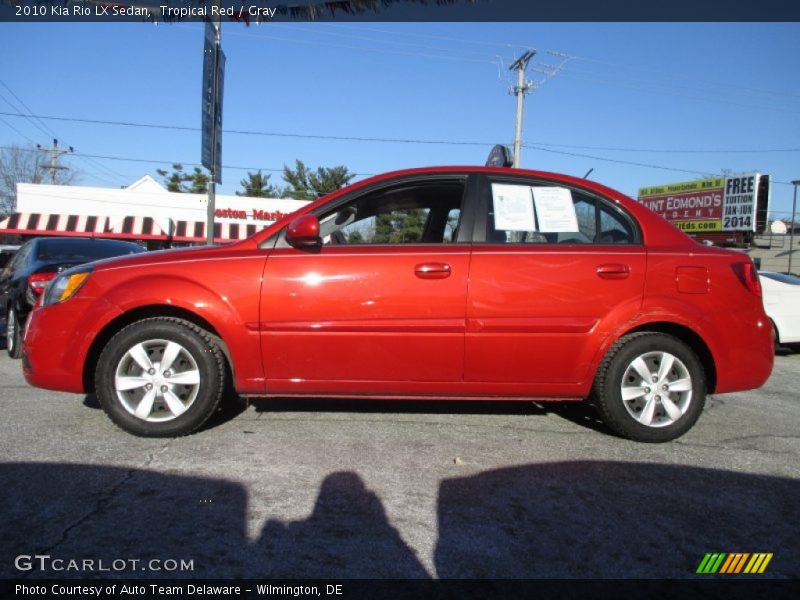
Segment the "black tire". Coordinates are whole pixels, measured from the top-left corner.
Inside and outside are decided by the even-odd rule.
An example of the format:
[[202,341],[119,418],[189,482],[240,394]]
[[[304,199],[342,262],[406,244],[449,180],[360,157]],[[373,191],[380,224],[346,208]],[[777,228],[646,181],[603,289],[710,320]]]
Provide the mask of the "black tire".
[[[694,351],[682,341],[666,334],[651,332],[638,332],[621,337],[609,350],[597,371],[592,391],[592,400],[607,426],[622,437],[641,442],[658,443],[674,440],[684,434],[695,424],[703,409],[706,395],[706,378],[704,370]],[[646,382],[634,365],[634,360],[641,369],[643,363],[653,378],[661,375],[660,360],[672,355],[671,367],[662,379]],[[627,400],[623,400],[623,386],[627,392]]]
[[780,339],[780,335],[775,322],[771,320],[773,330],[774,338],[774,352],[776,356],[782,354],[786,354],[786,348],[781,344]]
[[[169,317],[156,317],[142,320],[127,326],[111,338],[100,355],[95,375],[96,394],[101,405],[113,422],[127,432],[144,437],[175,437],[189,434],[201,427],[217,409],[226,386],[226,365],[224,356],[208,332],[186,320]],[[162,371],[160,365],[169,345],[180,348],[174,360]],[[117,374],[125,380],[132,381],[137,380],[149,382],[126,390],[117,390]],[[142,350],[146,356],[143,360],[152,367],[147,371],[134,356],[141,356]],[[198,382],[175,383],[182,375]],[[178,407],[183,413],[173,409],[176,401],[182,403]],[[135,415],[141,409],[146,416]]]
[[13,308],[9,308],[6,317],[6,348],[10,357],[14,359],[19,359],[22,354],[22,328],[17,311]]

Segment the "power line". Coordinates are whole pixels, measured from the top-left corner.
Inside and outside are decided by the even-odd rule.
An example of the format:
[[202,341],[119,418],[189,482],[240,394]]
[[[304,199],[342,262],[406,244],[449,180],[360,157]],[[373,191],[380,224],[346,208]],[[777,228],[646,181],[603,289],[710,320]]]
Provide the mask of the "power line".
[[[294,38],[289,38],[270,35],[255,35],[232,31],[225,34],[234,36],[243,37],[264,41],[280,41],[294,43],[317,45],[342,48],[361,51],[366,49],[362,46],[357,46],[312,40],[302,40]],[[369,48],[369,52],[376,52],[386,54],[401,55],[435,59],[488,64],[495,64],[495,61],[466,58],[458,56],[425,53],[407,52],[396,50],[390,50],[372,47],[374,48]]]
[[[592,155],[556,150],[542,147],[527,143],[527,147],[551,153],[565,155],[639,167],[656,169],[702,176],[706,177],[713,176],[712,172],[669,167],[659,165],[614,159]],[[77,155],[98,159],[151,164],[165,164],[169,165],[178,164],[191,167],[203,167],[200,163],[187,162],[176,160],[168,160],[148,159],[102,155],[76,154]],[[283,169],[250,166],[228,165],[223,165],[224,169],[251,171],[262,171],[283,173]],[[791,182],[772,179],[773,184],[793,185]],[[357,176],[364,177],[377,175],[377,173],[353,173]],[[12,147],[0,146],[0,150],[8,150]],[[23,151],[34,152],[37,150],[19,148]]]
[[[516,48],[520,49],[530,47],[525,44],[512,44],[491,42],[426,34],[412,33],[367,27],[338,25],[341,27],[354,30],[369,31],[397,36],[431,39],[466,44],[496,47]],[[800,98],[800,94],[757,88],[726,82],[716,82],[705,79],[701,80],[679,75],[669,75],[669,79],[680,79],[695,85],[691,86],[672,86],[687,89],[696,89],[697,83],[717,91],[725,87],[753,93],[794,98]],[[582,56],[573,56],[574,59],[624,69],[652,73],[652,68],[646,68]],[[652,80],[637,79],[632,80],[643,82],[651,82],[663,86],[663,81],[656,82]],[[553,50],[543,49],[539,51],[547,54],[558,52]],[[588,71],[582,72],[593,74],[598,74]]]
[[[601,161],[628,165],[690,174],[703,176],[704,177],[714,176],[714,173],[707,171],[700,171],[680,168],[668,167],[646,163],[601,157],[600,156],[556,150],[550,148],[538,147],[534,145],[528,145],[528,147],[540,150],[546,152],[583,158],[587,158]],[[788,185],[792,185],[791,182],[780,181],[772,179],[772,183],[776,183]]]
[[[800,95],[787,92],[782,92],[764,89],[754,88],[737,84],[716,82],[705,80],[701,80],[680,76],[669,75],[670,80],[676,78],[692,83],[704,85],[711,89],[718,90],[725,87],[734,88],[752,93],[799,98]],[[652,73],[652,69],[647,69],[630,65],[627,65],[586,57],[577,56],[576,59],[601,64],[618,68],[622,68],[644,72]],[[689,89],[695,89],[695,87],[683,86],[674,86]],[[644,80],[638,79],[638,81],[647,81],[657,83],[652,80]],[[664,85],[661,81],[657,85]]]
[[[74,156],[106,160],[153,164],[162,164],[171,165],[178,164],[190,167],[202,167],[202,163],[196,163],[177,160],[169,160],[149,159],[92,154],[74,153]],[[251,166],[223,165],[223,169],[254,171],[283,172],[283,168],[271,168]],[[353,173],[357,176],[369,176],[376,175],[376,173]],[[18,148],[19,151],[36,152],[36,149]],[[0,146],[0,150],[6,150],[12,147]]]
[[[571,148],[593,150],[603,150],[621,152],[653,153],[674,154],[707,154],[730,153],[755,154],[766,153],[785,153],[800,152],[800,147],[796,148],[760,149],[666,149],[644,148],[617,147],[601,146],[587,146],[567,144],[543,143],[537,143],[540,146]],[[523,147],[529,147],[529,144],[523,143]]]
[[[396,36],[436,40],[488,47],[527,49],[530,45],[524,44],[513,44],[492,42],[427,34],[411,33],[379,28],[338,25],[340,28],[362,31],[368,31]],[[679,79],[693,85],[684,86],[671,84],[672,87],[697,90],[697,83],[706,87],[708,91],[718,91],[723,88],[738,89],[749,93],[794,98],[800,98],[800,94],[757,88],[726,82],[716,82],[705,79],[696,79],[679,75],[669,75],[669,79]],[[652,68],[646,68],[582,56],[572,56],[573,59],[624,69],[652,73]],[[635,78],[630,80],[648,83],[655,83],[662,87],[666,84],[662,81],[658,81]],[[541,53],[557,55],[561,53],[554,50],[542,49]],[[600,75],[595,72],[582,70],[582,72],[594,75]],[[386,40],[375,40],[386,43]],[[576,68],[570,71],[579,72]],[[330,33],[321,31],[317,33]],[[284,25],[285,28],[292,27]]]
[[[15,98],[24,109],[22,110],[12,104],[4,97],[3,98],[8,104],[21,113],[28,120],[41,131],[50,137],[57,138],[61,137],[39,118],[33,112],[30,108],[4,81],[0,80],[0,84]],[[116,172],[104,165],[90,159],[86,159],[86,164],[99,168],[114,177],[125,177],[121,174]],[[27,116],[24,112],[27,111]]]
[[22,117],[36,128],[47,137],[51,137],[52,133],[48,131],[27,115],[23,109],[13,103],[4,95],[0,92],[0,99],[18,113],[2,113],[7,116],[15,116]]
[[381,33],[428,39],[433,39],[450,42],[496,47],[527,49],[529,46],[525,45],[511,44],[490,42],[479,40],[469,40],[461,38],[456,38],[445,36],[440,36],[428,34],[412,33],[388,30],[384,29],[367,27],[344,26],[340,25],[340,27],[351,29],[363,30]]
[[[660,95],[667,94],[679,97],[684,100],[690,100],[723,104],[745,108],[756,109],[768,111],[783,112],[797,114],[799,111],[777,106],[766,106],[749,104],[727,100],[717,97],[687,95],[666,89],[660,89],[623,82],[616,82],[600,76],[596,77],[590,77],[575,75],[575,69],[564,69],[564,74],[569,77],[575,80],[614,86],[615,88],[622,87]],[[672,86],[675,87],[682,88],[682,86]],[[590,72],[582,71],[584,74]]]
[[0,118],[0,121],[21,136],[28,140],[31,144],[36,144],[33,140],[23,133],[18,129],[9,123],[4,119]]
[[[492,146],[496,142],[484,141],[468,141],[402,138],[392,138],[357,136],[345,136],[262,131],[223,129],[223,133],[241,135],[346,141],[390,143],[421,144],[463,146]],[[582,149],[633,152],[674,153],[775,153],[800,152],[800,148],[754,149],[651,149],[576,145],[545,142],[536,142],[537,146],[562,147]],[[75,117],[64,117],[45,115],[35,115],[40,119],[84,123],[88,124],[133,127],[195,132],[200,131],[200,127],[151,123],[90,119]],[[0,116],[23,117],[28,116],[23,114],[0,111]]]
[[[476,145],[485,146],[491,142],[479,141],[457,141],[431,140],[353,136],[342,136],[280,132],[273,132],[231,129],[223,129],[224,133],[242,135],[297,138],[306,139],[325,139],[343,141],[351,141],[397,143],[437,144],[452,145]],[[42,119],[102,125],[110,125],[196,132],[200,131],[200,127],[160,124],[90,119],[73,117],[61,117],[45,115],[37,115]],[[22,117],[26,115],[0,111],[0,115],[5,116]]]
[[[382,44],[386,44],[404,46],[416,46],[414,47],[434,50],[445,50],[440,46],[426,45],[413,42],[396,41],[339,33],[327,30],[328,28],[321,29],[306,28],[294,25],[283,25],[276,23],[269,24],[270,29],[276,28],[287,29],[294,31],[302,31],[314,33],[316,35],[325,35],[359,40],[367,42],[376,42]],[[474,51],[466,51],[472,55],[485,56],[485,52]]]

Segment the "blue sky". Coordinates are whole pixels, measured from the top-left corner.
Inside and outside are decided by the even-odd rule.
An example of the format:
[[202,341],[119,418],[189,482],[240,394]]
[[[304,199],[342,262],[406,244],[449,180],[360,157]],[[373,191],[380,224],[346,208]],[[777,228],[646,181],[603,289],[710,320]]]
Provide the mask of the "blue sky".
[[[223,24],[223,47],[227,56],[223,129],[290,134],[478,142],[474,145],[364,142],[226,133],[223,139],[223,166],[278,169],[300,157],[309,167],[343,165],[362,175],[408,167],[450,164],[482,164],[492,144],[513,142],[515,100],[507,91],[513,77],[507,67],[527,46],[539,50],[532,67],[560,62],[548,49],[575,56],[526,99],[523,142],[540,148],[523,148],[521,166],[581,176],[592,168],[591,178],[632,195],[642,186],[696,179],[695,173],[760,171],[783,183],[800,178],[800,89],[797,59],[800,54],[800,26],[790,23],[699,24],[503,23],[302,23]],[[37,115],[199,127],[203,35],[201,23],[153,24],[1,23],[0,50],[6,58],[0,72],[0,112],[15,112],[20,99]],[[200,163],[200,132],[85,124],[75,122],[25,119],[0,114],[0,146],[51,142],[50,129],[80,154],[190,163]],[[80,171],[82,185],[123,186],[165,164],[75,157],[68,164]],[[791,211],[792,186],[776,183],[773,187],[773,211]],[[225,167],[220,193],[234,193],[246,170]],[[528,78],[541,81],[545,75],[529,69]],[[647,167],[610,161],[625,161],[662,167]],[[271,182],[283,184],[277,171]]]

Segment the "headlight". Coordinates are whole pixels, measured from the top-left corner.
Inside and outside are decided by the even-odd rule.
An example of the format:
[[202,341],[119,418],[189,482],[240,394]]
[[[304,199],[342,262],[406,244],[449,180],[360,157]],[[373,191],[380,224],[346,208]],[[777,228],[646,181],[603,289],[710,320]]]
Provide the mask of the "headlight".
[[48,306],[53,304],[62,303],[70,299],[80,288],[86,282],[93,271],[93,267],[89,265],[82,265],[65,271],[60,274],[48,284],[43,296],[42,306]]

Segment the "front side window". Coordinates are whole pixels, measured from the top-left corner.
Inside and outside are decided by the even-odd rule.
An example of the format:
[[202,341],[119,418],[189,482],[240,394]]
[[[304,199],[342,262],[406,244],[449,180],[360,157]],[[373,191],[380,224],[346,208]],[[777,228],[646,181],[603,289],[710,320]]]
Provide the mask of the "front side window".
[[374,191],[319,215],[321,236],[325,245],[380,245],[452,243],[455,239],[459,221],[465,182],[451,180],[435,181],[408,183]]
[[605,202],[569,188],[553,185],[531,185],[516,183],[493,182],[490,187],[491,193],[488,203],[485,241],[491,243],[536,244],[637,244],[636,231],[629,217]]

